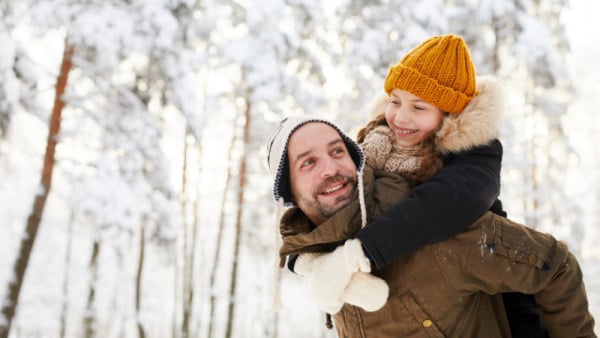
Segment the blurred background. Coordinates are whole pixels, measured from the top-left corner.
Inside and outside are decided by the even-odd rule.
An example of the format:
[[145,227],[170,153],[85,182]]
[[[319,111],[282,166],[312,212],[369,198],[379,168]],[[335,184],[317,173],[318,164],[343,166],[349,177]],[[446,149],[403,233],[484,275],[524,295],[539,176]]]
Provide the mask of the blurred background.
[[501,198],[511,219],[551,234],[568,243],[582,265],[592,313],[600,318],[600,273],[600,177],[599,162],[600,98],[600,26],[597,22],[600,7],[595,0],[221,0],[0,0],[0,301],[0,338],[91,337],[113,338],[258,337],[335,337],[325,326],[325,316],[307,296],[306,285],[286,270],[281,276],[284,310],[275,313],[271,307],[274,287],[276,220],[271,181],[266,164],[266,141],[282,116],[302,113],[317,114],[337,122],[350,133],[367,122],[366,109],[381,90],[386,70],[411,48],[432,35],[451,33],[462,35],[469,46],[477,74],[497,76],[506,90],[507,107],[502,126],[504,150]]

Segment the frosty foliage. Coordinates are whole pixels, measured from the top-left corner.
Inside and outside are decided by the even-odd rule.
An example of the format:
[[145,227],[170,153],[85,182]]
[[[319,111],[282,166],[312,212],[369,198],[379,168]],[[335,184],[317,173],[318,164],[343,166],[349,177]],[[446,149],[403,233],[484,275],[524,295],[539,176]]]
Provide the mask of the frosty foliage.
[[42,27],[66,27],[72,43],[82,47],[89,59],[93,61],[96,66],[103,69],[113,69],[123,57],[135,51],[145,54],[150,55],[156,50],[169,48],[174,40],[174,36],[179,24],[170,11],[171,1],[132,1],[106,2],[89,0],[76,2],[65,0],[51,0],[40,2],[32,8],[31,18]]
[[0,44],[3,46],[3,50],[0,54],[0,123],[0,138],[3,138],[7,131],[10,121],[10,112],[17,103],[19,95],[19,83],[13,70],[16,53],[16,44],[12,40],[6,31],[0,31]]
[[[96,104],[85,104],[104,130],[101,142],[106,157],[98,160],[96,173],[86,179],[79,194],[86,197],[86,202],[78,206],[99,225],[120,228],[126,233],[131,233],[131,227],[143,220],[156,228],[150,232],[161,242],[172,242],[179,223],[175,201],[177,196],[171,185],[166,161],[158,142],[162,133],[158,114],[171,104],[188,119],[192,131],[199,138],[203,119],[197,95],[195,75],[199,66],[206,58],[196,51],[198,40],[194,40],[193,3],[189,1],[133,1],[111,2],[83,1],[77,2],[56,0],[39,2],[32,8],[31,17],[42,28],[65,27],[68,42],[76,46],[75,64],[82,72],[82,76],[92,79],[93,87],[87,90],[87,98],[69,97],[74,101],[90,100]],[[123,210],[106,219],[105,213],[116,206],[105,202],[111,194],[121,195],[134,204],[122,203]],[[122,193],[113,189],[109,195],[94,194],[94,178],[101,182],[116,182],[107,187],[121,187]],[[117,171],[110,175],[106,163],[111,160]],[[206,31],[206,27],[200,27],[197,31]],[[130,74],[124,78],[123,70]],[[99,201],[91,202],[95,197]]]
[[[114,105],[109,104],[104,107],[103,125],[104,131],[101,142],[103,155],[97,160],[95,172],[85,179],[73,198],[74,202],[74,209],[92,218],[94,223],[103,228],[110,228],[116,232],[131,236],[140,224],[151,227],[149,232],[157,236],[157,241],[166,243],[175,241],[174,235],[180,224],[177,215],[177,208],[173,198],[176,194],[170,184],[167,163],[158,143],[160,136],[160,127],[156,119],[147,110],[141,99],[125,89],[118,89],[108,92],[115,96],[110,100]],[[100,186],[107,186],[108,191],[97,194]],[[110,201],[118,197],[118,201]]]
[[0,25],[0,44],[3,46],[0,55],[0,139],[4,138],[9,129],[11,118],[19,108],[24,109],[35,115],[39,114],[39,106],[37,100],[39,89],[38,81],[42,76],[40,68],[31,61],[19,40],[14,38],[11,31],[6,30],[7,25]]
[[532,73],[544,87],[552,87],[555,83],[555,79],[566,76],[564,62],[560,60],[553,41],[553,33],[547,27],[537,20],[535,20],[521,13],[518,17],[518,22],[522,29],[514,48],[515,53],[520,57],[524,59]]
[[[125,232],[127,236],[131,236],[139,223],[139,215],[143,212],[147,212],[148,204],[141,204],[137,202],[139,192],[129,188],[129,184],[119,172],[117,165],[110,157],[105,157],[97,160],[94,176],[89,177],[82,180],[80,187],[72,196],[73,199],[72,204],[75,210],[89,217],[102,227],[109,228],[111,232],[116,233]],[[127,245],[127,243],[122,243],[122,245]]]
[[241,82],[233,85],[238,88],[235,92],[245,97],[252,103],[265,103],[270,111],[281,114],[286,112],[282,109],[288,106],[291,99],[292,109],[301,109],[307,112],[314,112],[319,108],[320,98],[323,94],[319,89],[319,85],[325,82],[321,62],[323,57],[328,57],[323,52],[318,29],[323,17],[319,13],[323,4],[317,1],[289,2],[276,0],[270,2],[269,6],[258,6],[252,3],[245,5],[232,4],[233,13],[225,20],[226,24],[223,28],[230,26],[228,30],[218,30],[223,40],[219,45],[223,59],[223,67],[233,66],[238,69]]
[[[371,98],[380,92],[389,67],[411,48],[430,36],[452,32],[463,36],[469,46],[478,75],[495,74],[506,87],[508,108],[502,129],[504,155],[501,197],[511,218],[551,233],[567,242],[576,254],[596,255],[597,220],[597,147],[582,148],[575,138],[596,133],[588,115],[578,115],[575,136],[564,130],[574,86],[564,60],[569,46],[561,14],[569,1],[495,0],[267,0],[106,0],[7,0],[0,7],[4,18],[0,31],[0,140],[16,154],[30,148],[40,149],[50,108],[64,40],[75,46],[57,155],[55,184],[52,188],[29,276],[39,276],[47,257],[57,268],[54,278],[72,270],[85,277],[66,280],[68,294],[62,295],[39,277],[28,280],[16,326],[17,335],[58,336],[59,309],[49,306],[64,298],[67,336],[83,336],[83,311],[95,317],[98,336],[138,338],[138,323],[148,337],[206,336],[210,326],[214,337],[223,337],[229,325],[235,337],[330,337],[335,334],[323,328],[323,316],[305,295],[301,281],[283,270],[284,311],[275,315],[271,310],[273,260],[276,253],[270,178],[266,169],[265,141],[280,117],[299,113],[322,114],[350,130],[364,124]],[[29,190],[16,183],[1,196],[3,201],[15,201],[15,207],[0,208],[12,227],[26,223],[11,209],[28,210],[31,200],[17,203],[13,196],[34,198],[42,150],[18,157],[22,173],[0,155],[0,175],[29,181]],[[116,260],[105,250],[99,260],[98,298],[95,304],[83,304],[90,287],[89,248],[84,245],[99,238],[120,257]],[[63,263],[64,237],[74,236],[73,262]],[[43,127],[13,125],[22,115],[34,115]],[[150,244],[141,265],[139,237],[142,227]],[[0,282],[8,282],[9,258],[0,257]],[[10,231],[0,246],[9,249],[22,232]],[[43,313],[45,319],[32,324],[24,314]],[[67,215],[73,214],[73,233],[66,234]],[[584,86],[587,97],[598,97],[593,85]],[[188,332],[184,332],[184,313],[190,314]],[[582,101],[576,111],[594,110]],[[577,165],[579,160],[590,175],[582,175]],[[42,38],[54,43],[40,50]],[[583,272],[599,270],[590,262]],[[240,242],[238,257],[233,253],[236,240]],[[245,176],[241,178],[241,163],[245,163]],[[593,155],[578,157],[585,149]],[[139,290],[133,280],[140,276]],[[235,265],[239,273],[230,275]]]
[[[332,19],[335,24],[332,28],[338,36],[334,41],[338,44],[340,52],[335,54],[337,65],[344,74],[344,79],[350,82],[350,92],[344,93],[344,99],[340,101],[339,111],[358,114],[366,109],[366,103],[370,103],[371,98],[382,91],[383,80],[390,66],[396,63],[403,54],[429,36],[442,33],[448,31],[448,23],[444,13],[444,1],[432,1],[416,2],[403,0],[382,1],[347,1],[336,8],[335,15]],[[364,120],[366,116],[357,115]]]

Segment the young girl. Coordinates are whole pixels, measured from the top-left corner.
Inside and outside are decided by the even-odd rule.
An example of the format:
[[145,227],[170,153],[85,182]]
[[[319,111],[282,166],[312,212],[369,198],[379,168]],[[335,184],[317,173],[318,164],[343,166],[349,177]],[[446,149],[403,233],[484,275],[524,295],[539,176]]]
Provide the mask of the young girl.
[[[416,188],[407,199],[391,208],[368,225],[357,232],[355,238],[359,240],[373,270],[387,267],[396,260],[414,252],[425,245],[448,239],[462,232],[489,208],[503,215],[501,204],[496,199],[499,192],[499,177],[502,148],[496,137],[501,110],[498,90],[492,78],[480,78],[477,84],[473,68],[466,45],[460,37],[448,35],[430,38],[412,50],[391,68],[385,80],[384,88],[389,97],[381,98],[374,112],[381,113],[359,133],[358,140],[363,146],[367,163],[376,169],[400,173],[410,180]],[[514,336],[544,337],[540,321],[531,297],[517,296],[516,309],[507,303],[507,310]],[[295,252],[287,246],[293,238],[284,238],[283,255]],[[525,313],[519,312],[519,304],[525,304]],[[296,260],[290,259],[292,269]],[[281,229],[291,234],[290,229]],[[523,321],[518,324],[514,319]]]

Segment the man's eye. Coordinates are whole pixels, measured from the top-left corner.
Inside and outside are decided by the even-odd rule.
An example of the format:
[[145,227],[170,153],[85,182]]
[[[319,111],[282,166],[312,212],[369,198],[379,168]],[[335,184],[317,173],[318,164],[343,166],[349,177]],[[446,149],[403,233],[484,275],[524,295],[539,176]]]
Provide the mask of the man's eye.
[[309,166],[315,162],[311,159],[307,160],[305,160],[305,161],[301,163],[301,167],[304,167]]

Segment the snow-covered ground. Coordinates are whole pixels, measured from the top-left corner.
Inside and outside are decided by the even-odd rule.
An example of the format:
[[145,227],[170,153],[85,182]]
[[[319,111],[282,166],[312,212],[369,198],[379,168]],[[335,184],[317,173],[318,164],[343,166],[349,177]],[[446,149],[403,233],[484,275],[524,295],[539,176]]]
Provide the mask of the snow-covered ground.
[[[577,93],[564,122],[565,133],[579,154],[579,162],[565,174],[565,181],[569,183],[571,198],[579,201],[585,216],[580,227],[585,236],[577,255],[582,268],[592,312],[596,319],[600,320],[600,264],[600,211],[597,194],[589,194],[591,190],[600,191],[600,177],[597,173],[600,156],[599,140],[600,122],[600,50],[596,42],[600,40],[600,25],[596,24],[600,6],[598,0],[572,0],[572,11],[566,13],[568,21],[568,34],[572,52],[569,58],[568,66],[574,81]],[[20,236],[36,190],[45,142],[45,122],[26,114],[17,114],[12,122],[15,133],[7,142],[2,144],[0,163],[0,257],[0,300],[3,296]],[[24,301],[28,306],[21,309],[20,320],[25,323],[32,317],[50,332],[56,332],[57,316],[62,296],[60,291],[64,269],[60,264],[64,255],[67,214],[52,210],[67,210],[65,205],[57,206],[69,193],[56,189],[49,200],[26,280]],[[279,335],[289,337],[333,337],[333,332],[323,330],[324,318],[311,300],[305,298],[306,285],[290,274],[284,271],[283,290],[284,309],[280,313]],[[267,294],[257,287],[270,271],[270,266],[258,271],[249,270],[245,275],[248,290],[243,290],[241,298]],[[75,271],[85,271],[90,248],[86,247],[81,257],[73,257]],[[84,309],[85,289],[77,289],[77,283],[71,283],[76,286],[68,292],[81,300],[72,306],[79,309]],[[248,308],[249,320],[273,315],[269,310]],[[150,289],[168,289],[171,285],[160,284],[163,280],[157,279]],[[65,186],[58,172],[55,187]],[[223,290],[211,290],[226,295],[228,284],[222,283]],[[89,245],[89,237],[74,245]],[[164,302],[168,300],[151,298],[151,302]],[[38,337],[54,337],[53,333],[41,336],[37,331]],[[131,271],[117,271],[121,274],[132,275]],[[40,287],[31,288],[32,283],[44,284]],[[230,271],[223,269],[220,274],[226,275]],[[247,303],[254,306],[259,300]],[[136,335],[123,333],[123,337]],[[157,323],[162,318],[152,318]],[[71,276],[75,280],[82,276]],[[200,295],[209,291],[201,290]],[[18,337],[27,336],[25,332]]]

